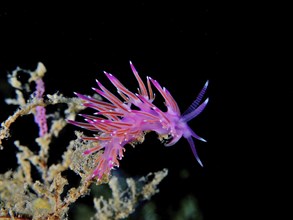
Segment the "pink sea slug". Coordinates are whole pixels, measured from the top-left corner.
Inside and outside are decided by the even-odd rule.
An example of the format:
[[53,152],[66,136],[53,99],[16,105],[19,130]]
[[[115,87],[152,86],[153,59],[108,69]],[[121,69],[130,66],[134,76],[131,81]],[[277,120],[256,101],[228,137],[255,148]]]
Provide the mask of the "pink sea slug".
[[[176,143],[182,136],[188,141],[192,151],[198,163],[202,166],[202,163],[198,157],[192,137],[205,142],[205,140],[197,135],[186,123],[191,120],[202,112],[208,103],[208,98],[201,102],[208,85],[208,80],[195,100],[187,110],[181,115],[178,105],[169,92],[165,87],[162,88],[158,82],[150,77],[147,77],[147,84],[145,85],[139,75],[132,63],[130,62],[131,68],[138,82],[139,86],[138,93],[132,93],[116,78],[110,73],[104,72],[107,77],[116,88],[123,101],[115,96],[108,90],[97,80],[99,88],[93,88],[93,90],[109,101],[107,102],[98,100],[92,97],[76,93],[77,96],[85,101],[84,105],[97,111],[93,115],[79,114],[84,118],[85,122],[80,122],[68,120],[71,124],[96,132],[95,136],[89,137],[83,136],[82,139],[96,142],[94,147],[83,152],[85,156],[103,149],[103,153],[98,155],[96,167],[90,177],[101,179],[104,174],[108,175],[113,167],[119,167],[119,162],[122,158],[125,150],[124,146],[129,143],[139,142],[146,132],[150,131],[154,131],[162,138],[172,139],[164,146],[170,146]],[[156,107],[153,103],[155,96],[152,89],[152,85],[158,90],[165,100],[167,111],[163,111]]]

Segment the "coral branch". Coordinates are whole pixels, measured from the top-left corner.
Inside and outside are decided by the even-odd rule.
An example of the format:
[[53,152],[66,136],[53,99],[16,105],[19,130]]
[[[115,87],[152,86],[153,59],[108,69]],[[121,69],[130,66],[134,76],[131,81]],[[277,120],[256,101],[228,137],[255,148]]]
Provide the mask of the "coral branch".
[[[94,218],[98,220],[117,219],[123,219],[127,217],[134,212],[136,205],[139,200],[148,200],[155,194],[160,191],[157,188],[158,184],[166,177],[168,173],[168,169],[164,169],[161,171],[151,173],[146,176],[141,178],[136,182],[131,178],[126,179],[127,186],[127,190],[122,190],[119,185],[118,177],[112,177],[109,183],[109,185],[112,191],[112,198],[107,201],[102,197],[94,199],[95,209],[96,207],[97,212]],[[150,176],[154,176],[153,177],[152,181],[147,180]],[[142,183],[144,185],[141,187]]]
[[[35,116],[35,122],[38,124],[39,128],[39,136],[41,137],[45,135],[48,131],[48,129],[46,117],[46,109],[42,106],[37,106],[36,108],[36,112],[34,118]],[[42,97],[43,95],[45,90],[45,86],[43,80],[41,79],[37,79],[36,82],[36,93],[35,91],[36,97],[37,99],[41,99],[42,101]]]
[[[80,98],[67,98],[60,94],[47,95],[44,99],[45,86],[42,78],[46,71],[43,64],[39,63],[35,71],[23,70],[18,68],[9,75],[9,82],[15,88],[16,98],[6,100],[7,104],[17,105],[18,109],[1,124],[0,131],[0,148],[4,138],[10,137],[10,130],[13,123],[17,122],[20,117],[32,114],[39,128],[39,135],[33,139],[39,148],[37,151],[30,146],[25,146],[18,140],[13,140],[16,148],[17,168],[0,175],[0,219],[33,220],[56,220],[67,219],[71,205],[77,203],[78,199],[89,194],[91,187],[95,183],[97,187],[104,183],[109,184],[113,197],[107,201],[101,197],[93,201],[97,210],[94,219],[119,219],[124,218],[133,213],[139,201],[150,199],[158,191],[157,186],[167,174],[166,169],[147,176],[136,181],[131,178],[126,179],[127,189],[121,189],[119,180],[115,176],[110,179],[110,175],[100,175],[99,180],[87,178],[94,172],[97,163],[102,161],[103,148],[98,147],[97,142],[110,140],[105,136],[95,136],[97,141],[92,141],[93,137],[86,139],[82,132],[76,132],[77,138],[65,146],[62,158],[55,164],[48,163],[52,146],[52,140],[58,139],[60,131],[65,128],[68,120],[75,120],[77,113],[85,108],[84,104],[86,100]],[[101,128],[112,130],[119,128],[128,128],[132,123],[124,121],[114,123],[110,121],[120,118],[122,113],[113,113],[109,108],[109,104],[100,105],[99,98],[92,98],[104,114],[108,116],[109,121],[100,120]],[[105,155],[107,155],[105,162],[111,166],[119,164],[118,160],[123,156],[124,148],[119,146],[120,142],[116,141],[117,146],[112,149],[108,148]],[[59,108],[50,114],[51,109],[44,109],[49,105],[54,105],[60,103],[66,104],[67,108],[62,115]],[[20,70],[30,75],[27,83],[18,81],[18,75]],[[132,140],[131,144],[143,141],[144,133],[138,134],[133,131],[128,135],[136,135],[136,140]],[[71,179],[66,176],[67,171],[77,174],[79,184],[72,183]],[[146,113],[142,114],[149,120],[155,120],[156,116]],[[147,95],[145,87],[140,85],[143,95]],[[36,83],[36,87],[30,91],[31,82]],[[96,120],[94,115],[87,120]],[[91,154],[93,150],[100,150],[94,154]],[[86,158],[84,152],[89,152]],[[149,180],[150,175],[154,177]]]

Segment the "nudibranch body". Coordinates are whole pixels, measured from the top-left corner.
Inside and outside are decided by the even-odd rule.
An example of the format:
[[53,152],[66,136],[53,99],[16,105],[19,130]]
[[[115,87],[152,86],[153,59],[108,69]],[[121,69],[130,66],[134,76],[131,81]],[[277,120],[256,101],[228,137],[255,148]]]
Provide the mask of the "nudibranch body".
[[[81,137],[85,140],[95,141],[95,147],[85,151],[84,156],[102,150],[104,152],[97,157],[97,164],[90,178],[97,177],[99,180],[104,174],[108,175],[113,167],[119,167],[119,162],[122,158],[125,150],[124,145],[142,142],[145,133],[151,131],[156,132],[161,139],[172,139],[164,146],[170,146],[176,143],[182,136],[187,140],[198,163],[203,166],[197,154],[194,143],[193,138],[203,141],[206,141],[197,135],[188,125],[187,123],[202,112],[208,103],[208,98],[201,102],[208,85],[208,80],[195,100],[187,110],[181,115],[178,105],[167,89],[163,87],[155,80],[148,76],[146,86],[131,62],[129,63],[139,85],[138,93],[133,93],[126,88],[119,80],[110,73],[104,72],[107,77],[116,88],[118,93],[122,99],[117,97],[108,90],[97,80],[98,88],[93,88],[94,91],[104,98],[108,100],[108,102],[95,99],[93,97],[75,93],[78,97],[85,101],[84,105],[97,111],[92,115],[79,114],[84,118],[85,122],[80,122],[68,120],[68,122],[77,126],[96,132],[95,136],[89,137]],[[164,98],[167,111],[163,111],[156,107],[153,103],[155,96],[152,89],[152,84]]]

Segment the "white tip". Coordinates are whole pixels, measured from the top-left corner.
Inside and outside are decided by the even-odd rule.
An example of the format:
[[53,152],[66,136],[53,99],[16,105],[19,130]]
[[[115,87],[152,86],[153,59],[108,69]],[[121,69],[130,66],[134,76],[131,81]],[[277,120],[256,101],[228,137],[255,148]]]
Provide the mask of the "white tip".
[[209,80],[207,80],[204,86],[207,87],[209,83]]
[[203,164],[202,163],[199,159],[197,160],[201,167],[203,167]]

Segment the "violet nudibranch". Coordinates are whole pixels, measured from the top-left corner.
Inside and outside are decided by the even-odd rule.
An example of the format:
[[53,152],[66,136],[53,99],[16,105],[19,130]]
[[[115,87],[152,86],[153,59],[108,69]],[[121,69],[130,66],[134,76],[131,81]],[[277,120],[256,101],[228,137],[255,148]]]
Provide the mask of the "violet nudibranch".
[[[201,102],[208,85],[208,80],[197,97],[188,109],[181,115],[178,105],[167,89],[163,87],[155,80],[148,76],[146,86],[131,62],[130,63],[131,69],[139,84],[138,93],[133,93],[126,88],[119,80],[110,73],[104,72],[107,77],[116,88],[123,101],[117,97],[108,90],[97,80],[98,88],[93,88],[94,91],[104,98],[108,100],[108,102],[95,99],[93,97],[75,93],[80,99],[84,100],[84,106],[91,108],[97,111],[93,115],[79,114],[84,118],[85,122],[80,122],[69,120],[67,121],[72,124],[98,133],[91,137],[85,136],[81,138],[85,140],[94,141],[95,147],[89,149],[84,151],[84,155],[92,154],[103,149],[103,153],[99,155],[96,160],[97,164],[90,177],[101,179],[104,174],[108,175],[113,167],[119,167],[119,160],[122,159],[126,144],[133,144],[142,141],[145,133],[149,131],[153,131],[157,133],[160,139],[172,139],[164,146],[170,146],[176,143],[182,136],[187,140],[196,159],[202,167],[202,163],[197,154],[194,143],[193,138],[206,142],[205,140],[197,135],[188,125],[187,123],[201,113],[208,103],[208,98]],[[167,111],[163,111],[156,107],[153,103],[155,96],[152,89],[152,85],[157,89],[164,98]]]

